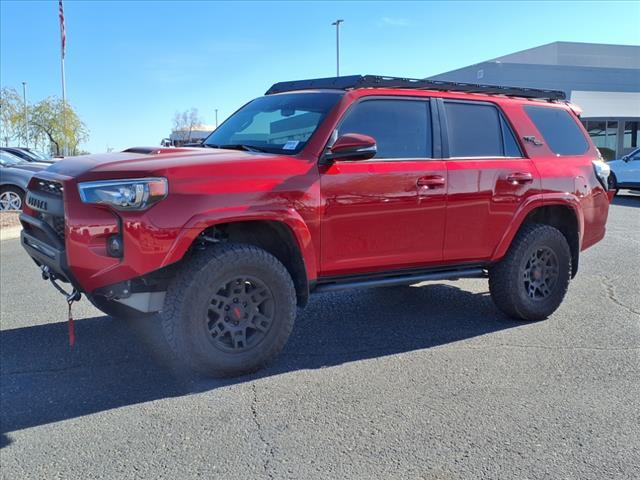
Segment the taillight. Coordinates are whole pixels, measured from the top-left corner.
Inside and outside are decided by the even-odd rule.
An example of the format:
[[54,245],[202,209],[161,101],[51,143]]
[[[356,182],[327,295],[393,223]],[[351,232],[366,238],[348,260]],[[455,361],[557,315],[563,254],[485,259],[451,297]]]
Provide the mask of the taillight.
[[594,169],[596,176],[603,187],[605,191],[608,190],[608,181],[611,170],[608,164],[602,160],[598,159],[592,161]]

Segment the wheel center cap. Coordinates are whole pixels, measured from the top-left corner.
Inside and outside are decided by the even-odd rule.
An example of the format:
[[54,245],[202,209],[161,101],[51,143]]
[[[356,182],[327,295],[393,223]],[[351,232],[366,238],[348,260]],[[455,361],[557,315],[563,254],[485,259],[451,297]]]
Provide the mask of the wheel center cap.
[[540,280],[542,277],[542,270],[537,268],[533,270],[532,275],[535,280]]
[[233,307],[232,310],[232,312],[234,316],[237,320],[240,320],[242,317],[242,309],[241,311],[240,307]]

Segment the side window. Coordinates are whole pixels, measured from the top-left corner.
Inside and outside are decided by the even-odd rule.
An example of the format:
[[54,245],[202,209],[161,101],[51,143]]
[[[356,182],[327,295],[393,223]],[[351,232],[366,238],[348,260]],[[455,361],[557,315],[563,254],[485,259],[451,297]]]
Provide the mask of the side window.
[[[445,101],[444,105],[446,116],[449,145],[449,157],[497,157],[504,156],[503,136],[499,111],[493,105],[452,102]],[[520,156],[519,152],[516,156]]]
[[501,114],[501,126],[503,138],[505,156],[510,157],[522,157],[522,153],[518,144],[510,127]]
[[416,100],[394,100],[380,99],[378,100],[365,100],[357,104],[348,112],[338,128],[338,135],[349,133],[357,133],[369,135],[375,139],[377,144],[377,150],[376,159],[395,158],[432,158],[432,133],[431,126],[430,105],[428,101]]
[[585,137],[580,128],[569,112],[563,109],[538,106],[525,106],[524,108],[527,114],[543,137],[552,151],[558,155],[582,155],[587,151],[589,146]]

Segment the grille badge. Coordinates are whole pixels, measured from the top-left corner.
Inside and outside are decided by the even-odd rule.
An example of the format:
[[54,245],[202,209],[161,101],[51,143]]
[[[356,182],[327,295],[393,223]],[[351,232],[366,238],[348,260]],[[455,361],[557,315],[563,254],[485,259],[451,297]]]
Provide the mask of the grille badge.
[[36,198],[32,197],[34,196],[28,195],[27,202],[28,205],[38,210],[42,210],[46,211],[48,206],[46,201],[41,199]]

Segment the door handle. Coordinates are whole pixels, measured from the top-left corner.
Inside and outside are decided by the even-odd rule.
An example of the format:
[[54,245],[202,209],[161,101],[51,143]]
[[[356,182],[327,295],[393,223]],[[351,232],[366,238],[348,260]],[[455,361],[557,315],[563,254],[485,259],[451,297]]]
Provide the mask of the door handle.
[[507,175],[507,181],[513,184],[520,184],[531,183],[533,180],[533,175],[528,172],[514,172]]
[[445,184],[445,177],[438,175],[429,175],[431,176],[426,176],[418,178],[416,184],[419,187],[424,187],[428,189],[435,189],[444,188]]

